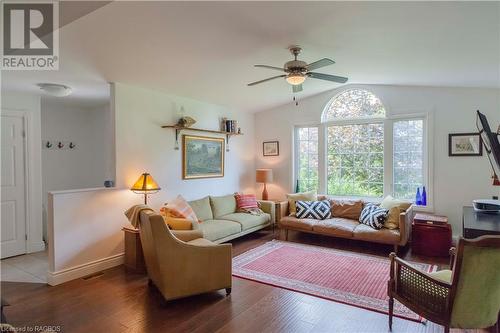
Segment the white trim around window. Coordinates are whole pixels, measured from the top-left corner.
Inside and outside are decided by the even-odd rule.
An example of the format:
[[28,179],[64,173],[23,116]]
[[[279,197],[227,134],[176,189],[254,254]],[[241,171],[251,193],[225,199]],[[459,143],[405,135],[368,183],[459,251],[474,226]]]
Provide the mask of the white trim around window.
[[[298,149],[298,129],[302,128],[313,127],[318,128],[318,172],[319,180],[318,193],[327,193],[327,128],[332,125],[347,125],[377,123],[384,123],[384,185],[383,189],[384,197],[393,193],[393,127],[395,122],[405,120],[423,120],[423,154],[422,158],[423,168],[423,183],[426,184],[427,194],[427,206],[423,207],[417,207],[417,210],[426,211],[433,211],[434,186],[433,181],[433,116],[431,112],[426,111],[424,112],[419,112],[400,114],[392,114],[388,113],[385,118],[369,118],[340,120],[321,123],[296,125],[293,130],[294,145],[293,154],[293,170],[292,174],[293,180],[293,189],[295,189],[298,173],[299,154]],[[376,202],[380,201],[383,198],[369,197],[338,196],[340,199],[353,198]]]

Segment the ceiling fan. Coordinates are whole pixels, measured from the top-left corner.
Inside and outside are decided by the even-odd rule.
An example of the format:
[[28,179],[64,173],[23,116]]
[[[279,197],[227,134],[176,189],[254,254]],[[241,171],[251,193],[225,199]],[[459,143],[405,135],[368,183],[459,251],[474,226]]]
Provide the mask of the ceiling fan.
[[288,48],[294,57],[294,60],[289,61],[284,64],[283,68],[265,65],[254,65],[255,67],[266,68],[285,72],[286,74],[279,75],[255,82],[249,83],[248,86],[253,86],[265,82],[279,78],[284,78],[292,87],[293,93],[303,91],[302,84],[306,79],[308,77],[339,83],[346,83],[349,78],[338,76],[313,72],[312,70],[331,65],[335,63],[333,60],[326,58],[321,59],[315,62],[308,64],[303,61],[297,60],[297,57],[300,53],[302,49],[297,46],[292,46]]

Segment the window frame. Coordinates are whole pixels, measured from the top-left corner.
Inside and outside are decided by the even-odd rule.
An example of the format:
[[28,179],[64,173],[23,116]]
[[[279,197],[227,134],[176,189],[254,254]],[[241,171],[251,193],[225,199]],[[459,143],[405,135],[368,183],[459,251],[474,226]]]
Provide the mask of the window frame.
[[321,114],[320,123],[306,123],[293,126],[293,136],[294,150],[292,180],[292,190],[294,190],[297,181],[299,157],[298,144],[298,128],[318,127],[318,193],[327,193],[327,131],[329,126],[356,125],[376,123],[383,123],[384,127],[384,164],[383,197],[350,196],[330,195],[335,198],[344,199],[360,199],[372,202],[380,202],[386,195],[393,195],[394,184],[393,173],[393,133],[394,123],[398,121],[417,120],[423,120],[423,183],[426,184],[427,200],[427,206],[419,206],[415,208],[420,211],[433,211],[433,199],[434,195],[433,182],[433,148],[430,144],[433,140],[433,120],[431,111],[421,110],[414,112],[411,110],[400,110],[395,114],[381,101],[384,106],[386,112],[385,117],[366,117],[351,119],[343,119],[323,121],[323,115],[325,111],[330,105],[331,101],[339,95],[343,91],[331,98]]

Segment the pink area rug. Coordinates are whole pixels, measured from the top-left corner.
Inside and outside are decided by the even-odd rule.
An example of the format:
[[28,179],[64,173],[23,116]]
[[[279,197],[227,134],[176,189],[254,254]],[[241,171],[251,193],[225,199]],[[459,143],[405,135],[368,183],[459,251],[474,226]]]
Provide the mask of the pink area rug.
[[[308,245],[273,240],[240,255],[233,259],[233,275],[239,277],[311,295],[381,313],[388,313],[387,281],[389,280],[390,260],[374,256]],[[394,316],[415,321],[423,321],[421,317],[395,301],[394,308]],[[414,263],[414,266],[427,272],[435,271],[438,266]]]

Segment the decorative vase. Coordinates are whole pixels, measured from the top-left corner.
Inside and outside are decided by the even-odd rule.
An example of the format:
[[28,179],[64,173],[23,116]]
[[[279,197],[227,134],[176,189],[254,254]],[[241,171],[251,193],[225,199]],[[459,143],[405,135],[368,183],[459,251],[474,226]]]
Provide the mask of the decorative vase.
[[418,206],[422,205],[422,199],[420,191],[420,189],[421,188],[417,187],[416,198],[415,202]]
[[427,204],[427,199],[426,190],[425,186],[423,186],[421,200],[421,204],[422,206],[426,206]]

